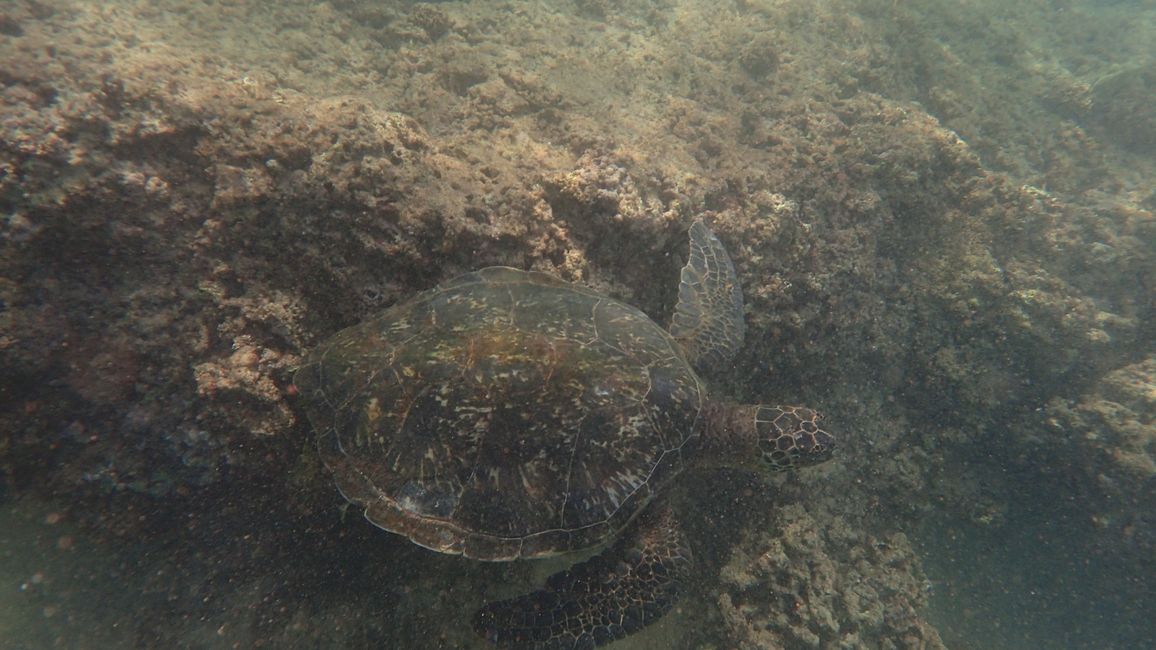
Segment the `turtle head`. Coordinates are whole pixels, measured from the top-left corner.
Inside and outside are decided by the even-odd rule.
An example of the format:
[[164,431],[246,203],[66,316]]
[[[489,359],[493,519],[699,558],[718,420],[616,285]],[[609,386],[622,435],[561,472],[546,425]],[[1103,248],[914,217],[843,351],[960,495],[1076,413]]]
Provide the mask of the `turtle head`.
[[821,414],[809,408],[796,406],[772,406],[760,405],[753,408],[759,450],[765,465],[774,471],[789,470],[818,464],[830,459],[836,446],[834,437],[820,427]]

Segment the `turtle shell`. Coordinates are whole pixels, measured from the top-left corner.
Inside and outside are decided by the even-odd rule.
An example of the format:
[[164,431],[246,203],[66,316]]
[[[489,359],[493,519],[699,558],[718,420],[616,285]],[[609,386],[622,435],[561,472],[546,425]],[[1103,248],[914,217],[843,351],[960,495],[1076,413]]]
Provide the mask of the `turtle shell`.
[[318,432],[320,453],[346,498],[364,507],[368,520],[430,549],[486,560],[538,557],[590,547],[616,535],[682,467],[691,442],[699,436],[704,388],[672,337],[638,309],[548,275],[497,267],[471,273],[393,307],[376,317],[339,333],[311,353],[294,378],[308,416]]

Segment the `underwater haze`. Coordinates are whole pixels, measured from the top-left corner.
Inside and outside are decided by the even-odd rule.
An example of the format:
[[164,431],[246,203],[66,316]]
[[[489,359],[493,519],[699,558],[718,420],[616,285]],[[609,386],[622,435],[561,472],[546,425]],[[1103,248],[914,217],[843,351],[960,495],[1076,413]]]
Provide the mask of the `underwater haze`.
[[[0,648],[504,648],[715,649],[887,648],[985,650],[1156,648],[1156,102],[1156,5],[1142,0],[521,0],[412,2],[400,0],[5,0],[0,22]],[[836,445],[829,461],[773,474],[740,453],[744,429],[730,402],[814,407]],[[464,274],[498,265],[556,277],[528,313],[508,284],[455,301]],[[454,470],[482,482],[480,467],[494,467],[471,526],[504,534],[470,539],[454,495],[434,490]],[[356,323],[384,323],[380,334],[350,337],[316,389],[295,373]],[[830,455],[807,411],[787,411],[799,448]],[[476,460],[420,438],[436,428],[477,441]],[[565,522],[574,503],[607,507],[598,534]],[[438,392],[420,366],[433,358],[461,374]],[[543,397],[508,401],[493,397],[513,374]],[[343,427],[368,449],[389,449],[376,461],[328,438]],[[609,405],[594,418],[549,386]],[[513,433],[502,446],[483,442],[499,419]],[[559,523],[531,506],[560,502]],[[646,447],[637,432],[649,425],[663,435]],[[318,393],[333,421],[315,426]],[[542,330],[518,339],[527,316]],[[549,303],[573,286],[576,303]],[[571,598],[574,583],[600,595]]]

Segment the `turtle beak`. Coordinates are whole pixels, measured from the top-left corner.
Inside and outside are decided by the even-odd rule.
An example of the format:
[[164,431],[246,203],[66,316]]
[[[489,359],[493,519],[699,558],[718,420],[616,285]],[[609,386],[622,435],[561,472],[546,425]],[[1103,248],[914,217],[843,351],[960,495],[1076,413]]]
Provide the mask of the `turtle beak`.
[[802,440],[797,440],[800,451],[800,457],[796,463],[800,466],[806,466],[819,464],[831,459],[837,446],[835,438],[820,428],[812,433],[799,435]]
[[836,445],[835,438],[821,429],[811,432],[799,431],[794,434],[794,446],[786,455],[770,459],[771,470],[777,471],[788,471],[820,464],[825,462],[833,456]]

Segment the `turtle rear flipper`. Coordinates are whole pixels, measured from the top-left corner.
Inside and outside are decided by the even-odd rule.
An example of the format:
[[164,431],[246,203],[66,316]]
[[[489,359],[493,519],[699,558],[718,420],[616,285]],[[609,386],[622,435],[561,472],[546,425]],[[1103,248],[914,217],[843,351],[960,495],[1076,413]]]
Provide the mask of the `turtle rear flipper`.
[[670,334],[681,344],[691,364],[701,371],[714,369],[733,358],[743,343],[745,332],[741,291],[732,262],[722,244],[701,219],[694,222],[689,231],[690,244],[688,261],[681,272],[678,300],[669,330]]
[[474,617],[474,629],[490,642],[502,648],[528,650],[593,648],[627,636],[656,621],[671,609],[677,600],[690,569],[691,553],[669,507],[659,506],[640,520],[629,535],[601,554],[550,577],[544,588],[518,597],[486,604]]

